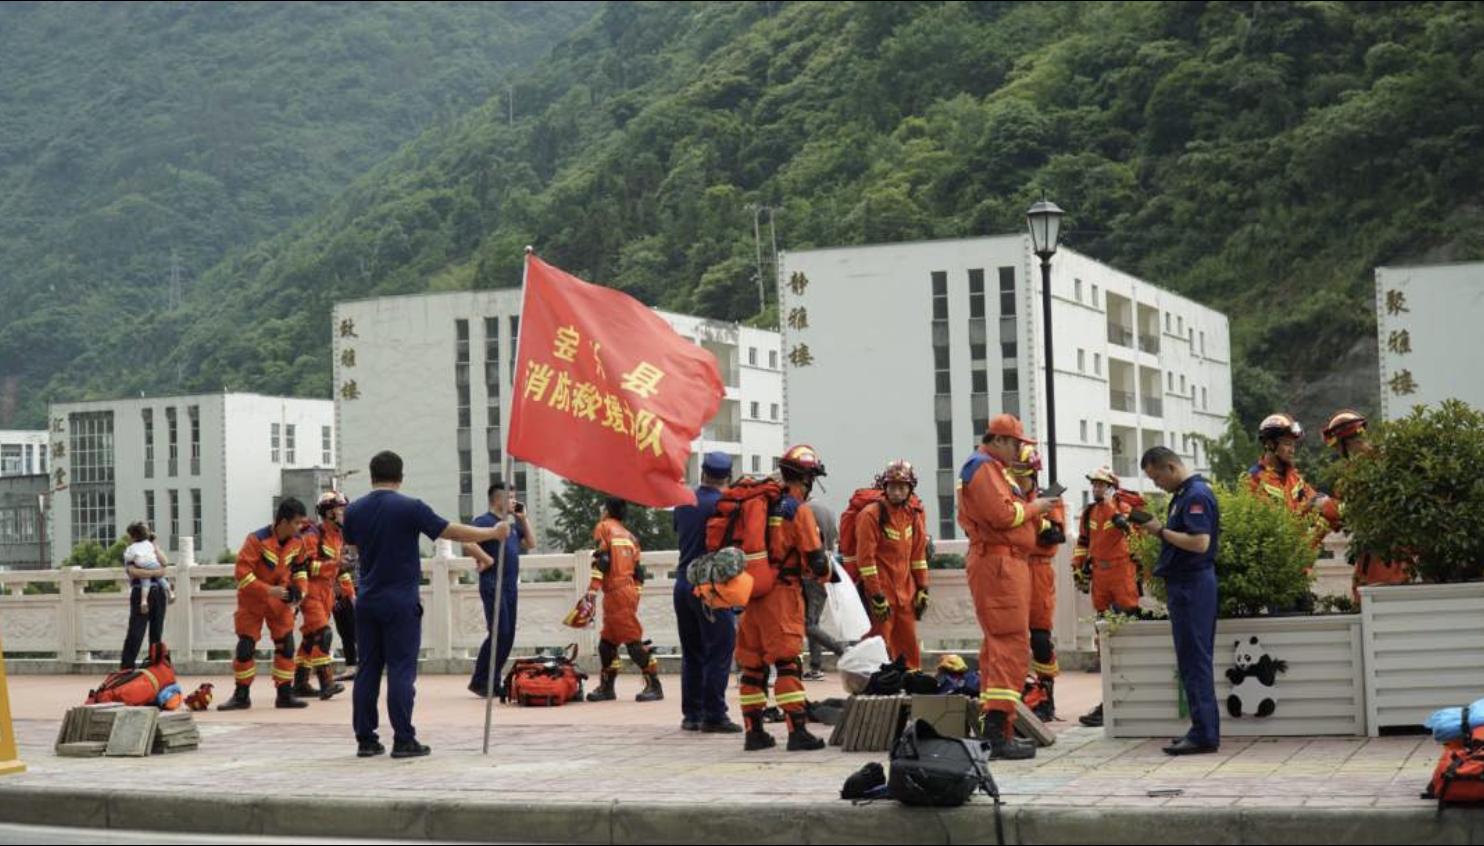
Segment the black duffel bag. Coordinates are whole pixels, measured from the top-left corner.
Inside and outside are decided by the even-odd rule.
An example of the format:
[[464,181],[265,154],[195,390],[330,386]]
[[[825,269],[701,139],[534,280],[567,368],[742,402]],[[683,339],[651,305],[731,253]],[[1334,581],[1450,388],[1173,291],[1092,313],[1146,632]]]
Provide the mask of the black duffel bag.
[[988,756],[982,741],[943,737],[926,720],[917,720],[906,727],[891,751],[889,776],[887,786],[890,797],[906,805],[948,807],[963,805],[975,794],[981,792],[994,799],[998,842],[1004,843],[998,789],[989,771]]

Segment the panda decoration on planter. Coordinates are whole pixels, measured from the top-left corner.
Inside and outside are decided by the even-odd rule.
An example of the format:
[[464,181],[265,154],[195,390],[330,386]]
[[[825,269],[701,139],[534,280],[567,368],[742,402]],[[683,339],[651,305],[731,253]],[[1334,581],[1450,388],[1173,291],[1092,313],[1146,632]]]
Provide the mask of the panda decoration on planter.
[[1278,675],[1287,671],[1287,663],[1269,656],[1255,635],[1245,641],[1239,640],[1234,642],[1234,665],[1225,673],[1233,688],[1227,699],[1228,712],[1235,718],[1250,715],[1265,717],[1272,715],[1276,709],[1277,696],[1275,686]]

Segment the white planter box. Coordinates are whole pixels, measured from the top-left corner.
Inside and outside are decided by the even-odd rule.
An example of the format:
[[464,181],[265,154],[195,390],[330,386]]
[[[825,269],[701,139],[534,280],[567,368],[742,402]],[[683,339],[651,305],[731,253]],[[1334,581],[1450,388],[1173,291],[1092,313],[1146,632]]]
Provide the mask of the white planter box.
[[[1215,683],[1223,736],[1276,736],[1363,735],[1367,731],[1360,614],[1220,620],[1218,624],[1214,659]],[[1147,737],[1168,738],[1183,735],[1190,726],[1188,717],[1181,717],[1175,651],[1168,621],[1126,623],[1112,636],[1102,637],[1101,646],[1105,730],[1110,737],[1132,738]],[[1254,635],[1268,656],[1287,662],[1287,669],[1266,694],[1276,702],[1271,716],[1255,717],[1257,702],[1246,703],[1240,718],[1230,716],[1227,700],[1234,686],[1225,674],[1233,665],[1236,641],[1247,644]]]
[[1383,727],[1421,725],[1435,709],[1466,705],[1484,696],[1484,583],[1362,587],[1366,700],[1368,704],[1367,731],[1375,737]]

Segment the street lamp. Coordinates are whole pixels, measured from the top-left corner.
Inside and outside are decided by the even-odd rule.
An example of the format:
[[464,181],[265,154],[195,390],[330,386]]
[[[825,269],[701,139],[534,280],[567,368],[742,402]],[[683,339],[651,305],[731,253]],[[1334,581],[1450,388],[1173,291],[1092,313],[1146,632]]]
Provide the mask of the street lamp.
[[1051,269],[1050,260],[1057,250],[1063,209],[1044,199],[1031,206],[1027,213],[1027,222],[1033,244],[1033,251],[1041,259],[1042,279],[1042,298],[1047,420],[1045,449],[1050,485],[1057,485],[1057,469],[1055,419],[1054,358],[1052,324]]

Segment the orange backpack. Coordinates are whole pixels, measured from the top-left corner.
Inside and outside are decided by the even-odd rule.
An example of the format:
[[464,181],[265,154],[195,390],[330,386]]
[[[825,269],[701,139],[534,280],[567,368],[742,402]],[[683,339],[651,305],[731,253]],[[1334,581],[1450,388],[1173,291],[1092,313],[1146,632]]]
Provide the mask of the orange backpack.
[[[869,505],[883,500],[885,495],[882,489],[873,487],[859,489],[853,494],[846,509],[840,516],[838,546],[845,570],[858,586],[861,582],[856,555],[857,550],[856,519],[860,512]],[[912,494],[908,502],[909,507],[920,513],[923,509],[922,502],[916,494]],[[886,518],[886,511],[879,511],[883,522]]]
[[142,669],[117,671],[109,674],[98,688],[89,692],[85,704],[118,703],[131,706],[155,705],[165,710],[175,710],[182,704],[183,696],[178,685],[168,649],[162,641],[150,646],[148,664]]
[[768,560],[769,519],[773,509],[783,496],[782,486],[774,479],[743,477],[723,492],[715,512],[706,523],[706,545],[708,552],[715,553],[730,547],[741,549],[745,562],[745,573],[751,576],[752,584],[747,598],[758,598],[771,591],[778,573]]
[[[1440,809],[1447,804],[1484,804],[1484,725],[1475,728],[1461,740],[1447,742],[1426,790],[1421,798],[1437,799]],[[1467,709],[1465,708],[1463,724],[1468,725]]]

